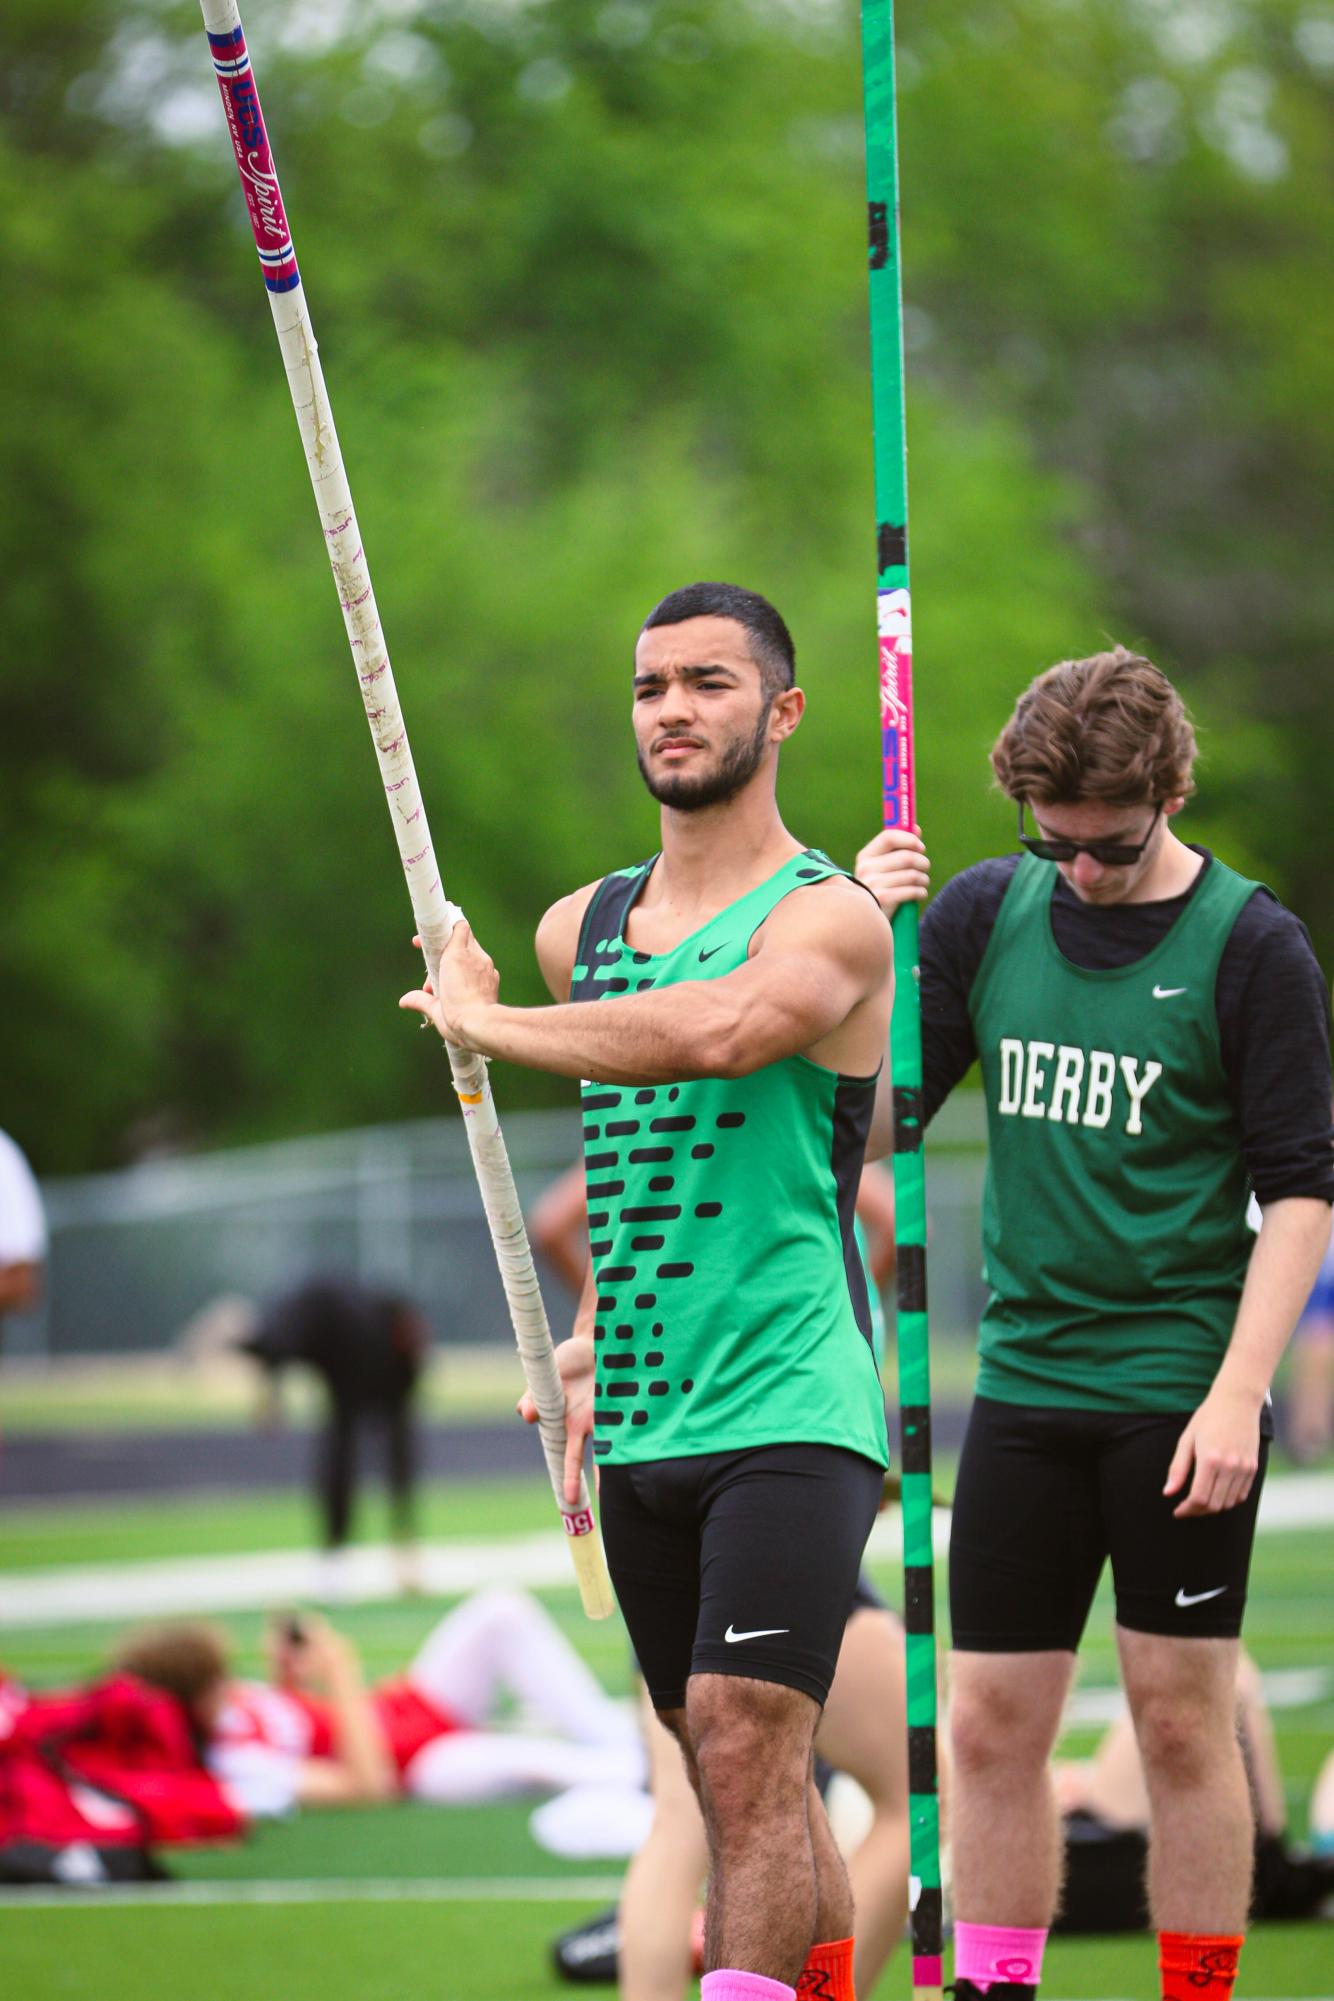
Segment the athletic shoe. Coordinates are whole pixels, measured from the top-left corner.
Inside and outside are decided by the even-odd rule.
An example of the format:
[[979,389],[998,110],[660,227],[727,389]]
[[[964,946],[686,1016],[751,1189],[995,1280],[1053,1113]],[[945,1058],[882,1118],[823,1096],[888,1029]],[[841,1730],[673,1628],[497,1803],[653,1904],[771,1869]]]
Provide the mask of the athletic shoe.
[[1281,1837],[1263,1837],[1257,1844],[1252,1913],[1257,1920],[1276,1921],[1304,1920],[1315,1916],[1334,1894],[1334,1855],[1313,1854],[1302,1848],[1288,1846]]
[[556,1973],[564,1980],[577,1983],[614,1983],[618,1978],[619,1912],[617,1905],[561,1934],[552,1946],[552,1960]]

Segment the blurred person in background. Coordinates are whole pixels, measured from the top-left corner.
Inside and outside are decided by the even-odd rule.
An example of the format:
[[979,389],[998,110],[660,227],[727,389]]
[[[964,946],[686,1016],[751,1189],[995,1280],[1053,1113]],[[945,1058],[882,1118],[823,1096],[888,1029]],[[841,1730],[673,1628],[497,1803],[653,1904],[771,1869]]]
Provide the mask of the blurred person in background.
[[237,1345],[275,1380],[289,1366],[305,1366],[321,1379],[328,1398],[327,1419],[316,1463],[316,1496],[322,1512],[327,1561],[324,1591],[333,1598],[341,1591],[340,1556],[351,1534],[364,1433],[383,1432],[400,1582],[405,1592],[419,1588],[415,1546],[415,1440],[412,1405],[431,1344],[430,1328],[417,1308],[397,1294],[371,1288],[348,1276],[313,1277],[275,1299]]
[[[367,1687],[356,1645],[320,1616],[304,1612],[275,1617],[266,1633],[267,1681],[236,1677],[226,1634],[201,1622],[173,1622],[132,1634],[116,1653],[116,1667],[183,1701],[201,1733],[204,1763],[247,1819],[278,1817],[303,1807],[368,1804],[403,1795],[437,1804],[462,1805],[588,1784],[630,1789],[643,1785],[644,1757],[633,1715],[606,1692],[537,1601],[517,1590],[497,1587],[472,1595],[438,1622],[404,1670]],[[498,1708],[508,1697],[548,1726],[546,1732],[492,1728]]]
[[9,1314],[27,1312],[38,1304],[42,1295],[48,1238],[44,1209],[35,1178],[22,1151],[8,1134],[0,1129],[0,1344],[2,1348],[5,1318]]
[[[1132,1720],[1124,1706],[1088,1759],[1057,1763],[1054,1773],[1056,1800],[1062,1816],[1065,1858],[1060,1910],[1053,1930],[1064,1933],[1108,1933],[1147,1929],[1150,1921],[1145,1891],[1145,1871],[1150,1821],[1150,1802]],[[1283,1922],[1321,1916],[1334,1899],[1334,1830],[1323,1854],[1319,1824],[1321,1779],[1312,1792],[1312,1853],[1289,1840],[1286,1788],[1260,1672],[1248,1653],[1242,1651],[1238,1676],[1237,1731],[1250,1785],[1255,1821],[1255,1853],[1251,1911],[1253,1920]],[[1334,1819],[1334,1754],[1325,1767],[1332,1780],[1329,1808]]]
[[1317,1854],[1334,1857],[1334,1748],[1323,1761],[1312,1795],[1309,1817],[1312,1846]]

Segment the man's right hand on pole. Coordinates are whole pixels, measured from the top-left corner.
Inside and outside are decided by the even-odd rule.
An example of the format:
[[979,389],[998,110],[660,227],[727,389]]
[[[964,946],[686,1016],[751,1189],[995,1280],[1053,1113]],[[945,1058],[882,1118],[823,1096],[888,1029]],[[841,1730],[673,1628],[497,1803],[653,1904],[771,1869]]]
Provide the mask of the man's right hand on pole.
[[[594,1342],[590,1335],[576,1334],[555,1347],[554,1353],[565,1394],[566,1447],[564,1469],[564,1495],[567,1505],[578,1505],[585,1443],[593,1431],[595,1364]],[[529,1424],[537,1423],[539,1414],[531,1392],[525,1392],[516,1407],[520,1416]]]

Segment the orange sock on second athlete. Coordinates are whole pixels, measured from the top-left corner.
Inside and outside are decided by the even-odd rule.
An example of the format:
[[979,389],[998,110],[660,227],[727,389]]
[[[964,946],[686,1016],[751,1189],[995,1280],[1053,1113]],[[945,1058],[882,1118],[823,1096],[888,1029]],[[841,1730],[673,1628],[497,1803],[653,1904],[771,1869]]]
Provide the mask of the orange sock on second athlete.
[[1231,1936],[1160,1932],[1158,1936],[1162,2001],[1230,2001],[1244,1935]]
[[795,1986],[799,2001],[855,2001],[853,1966],[854,1940],[850,1938],[813,1945]]

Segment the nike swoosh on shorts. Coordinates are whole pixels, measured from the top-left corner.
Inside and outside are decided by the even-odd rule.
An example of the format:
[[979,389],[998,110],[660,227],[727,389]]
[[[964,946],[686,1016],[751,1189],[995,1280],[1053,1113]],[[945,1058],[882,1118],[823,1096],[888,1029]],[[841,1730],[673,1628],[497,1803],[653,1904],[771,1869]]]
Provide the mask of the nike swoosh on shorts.
[[1178,1589],[1175,1599],[1175,1604],[1180,1608],[1185,1609],[1223,1594],[1229,1587],[1225,1585],[1197,1594],[1187,1595],[1182,1587]]
[[774,1636],[788,1633],[790,1629],[785,1628],[765,1629],[754,1629],[738,1633],[730,1623],[724,1636],[726,1643],[734,1643],[759,1637]]

